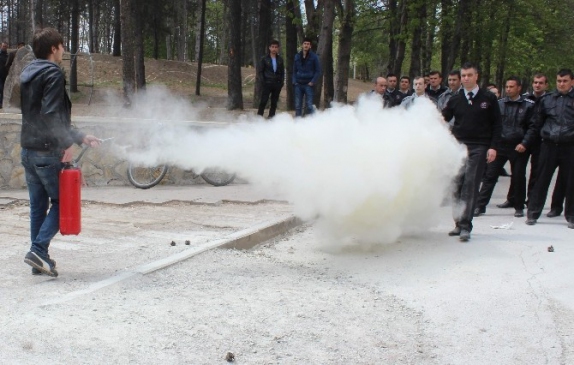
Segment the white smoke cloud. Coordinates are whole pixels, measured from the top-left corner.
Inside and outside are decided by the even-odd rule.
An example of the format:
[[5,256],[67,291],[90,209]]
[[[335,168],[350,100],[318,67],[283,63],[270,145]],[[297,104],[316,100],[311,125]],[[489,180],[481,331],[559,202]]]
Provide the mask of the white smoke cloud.
[[467,154],[450,134],[448,127],[434,105],[426,99],[420,99],[408,110],[401,108],[383,109],[379,98],[361,97],[355,106],[339,105],[304,119],[297,119],[286,113],[278,114],[271,122],[255,117],[250,121],[219,129],[211,129],[201,132],[181,127],[162,126],[154,130],[145,151],[127,156],[132,161],[151,165],[166,163],[198,172],[208,167],[216,167],[236,173],[261,189],[281,192],[293,203],[296,214],[304,220],[316,218],[325,233],[341,242],[350,240],[372,244],[393,242],[402,235],[425,231],[435,223],[435,214]]

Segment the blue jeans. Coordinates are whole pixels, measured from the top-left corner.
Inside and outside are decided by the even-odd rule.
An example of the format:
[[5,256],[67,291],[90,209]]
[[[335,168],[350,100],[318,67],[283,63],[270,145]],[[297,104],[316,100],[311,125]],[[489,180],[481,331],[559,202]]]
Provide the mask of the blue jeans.
[[296,116],[302,116],[302,112],[303,96],[307,97],[306,98],[306,114],[313,114],[314,110],[313,102],[314,92],[313,86],[306,84],[295,84],[294,87]]
[[[21,158],[25,171],[25,176],[30,199],[30,218],[31,246],[30,251],[34,252],[44,259],[49,259],[48,249],[51,241],[59,230],[59,173],[63,165],[61,162],[62,152],[56,151],[40,151],[30,150],[23,148],[21,154]],[[51,207],[48,206],[51,201]]]

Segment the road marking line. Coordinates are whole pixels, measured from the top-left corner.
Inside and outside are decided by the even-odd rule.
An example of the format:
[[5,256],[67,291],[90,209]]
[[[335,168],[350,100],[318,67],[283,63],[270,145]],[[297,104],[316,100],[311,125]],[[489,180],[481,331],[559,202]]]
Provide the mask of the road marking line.
[[63,303],[131,278],[135,276],[146,275],[165,268],[188,259],[209,250],[220,247],[233,248],[250,248],[273,237],[283,233],[301,223],[301,221],[292,215],[288,215],[276,220],[266,221],[248,228],[231,234],[223,238],[214,240],[149,263],[141,265],[131,270],[122,272],[108,278],[91,284],[86,288],[67,293],[58,298],[51,299],[41,304],[40,307]]

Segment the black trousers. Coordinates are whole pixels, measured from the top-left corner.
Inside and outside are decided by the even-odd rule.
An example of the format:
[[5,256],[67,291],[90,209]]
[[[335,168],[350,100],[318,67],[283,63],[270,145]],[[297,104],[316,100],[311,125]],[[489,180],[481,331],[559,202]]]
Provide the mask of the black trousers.
[[466,162],[462,167],[455,181],[455,185],[453,205],[453,216],[456,226],[467,230],[472,231],[472,227],[473,212],[478,195],[480,182],[483,175],[486,164],[486,154],[489,146],[474,144],[466,144],[468,155]]
[[524,205],[526,198],[526,170],[529,158],[528,152],[520,153],[515,150],[515,146],[505,145],[497,149],[497,157],[493,162],[487,165],[486,169],[476,206],[483,210],[488,204],[491,198],[500,174],[506,162],[510,160],[511,172],[511,184],[513,187],[513,205],[516,210],[520,210],[524,209]]
[[269,99],[270,94],[271,96],[271,102],[269,112],[269,118],[273,117],[275,114],[280,93],[282,88],[282,84],[278,83],[263,83],[262,87],[261,94],[260,102],[258,110],[258,115],[263,116],[265,108]]
[[563,207],[565,198],[565,187],[566,183],[564,179],[563,173],[559,170],[553,192],[552,196],[551,205],[551,209],[561,213],[563,211]]
[[[534,147],[533,146],[532,150],[527,150],[526,152],[530,157],[530,165],[531,163],[530,174],[528,179],[527,190],[527,199],[529,199],[537,178],[538,163],[539,159],[540,151],[540,146],[538,145]],[[514,186],[511,178],[511,183],[507,195],[507,201],[514,205]]]
[[564,214],[567,221],[574,223],[574,145],[559,145],[552,143],[543,143],[541,147],[540,158],[541,163],[538,170],[538,177],[531,196],[528,208],[528,218],[538,219],[540,216],[545,204],[548,192],[549,186],[556,168],[559,168],[559,177],[561,174],[561,180],[564,184],[563,186],[565,198],[565,207]]

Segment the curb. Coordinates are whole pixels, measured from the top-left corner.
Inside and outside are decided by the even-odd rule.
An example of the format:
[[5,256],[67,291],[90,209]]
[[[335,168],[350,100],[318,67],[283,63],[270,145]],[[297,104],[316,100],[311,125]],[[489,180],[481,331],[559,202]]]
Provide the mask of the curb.
[[231,234],[221,239],[207,242],[203,244],[152,262],[138,266],[131,270],[122,272],[103,280],[93,283],[86,288],[67,293],[58,298],[46,301],[40,307],[63,303],[84,295],[140,275],[146,275],[173,265],[212,249],[218,248],[246,250],[277,236],[301,224],[302,220],[292,215],[290,215],[279,219],[265,222]]

